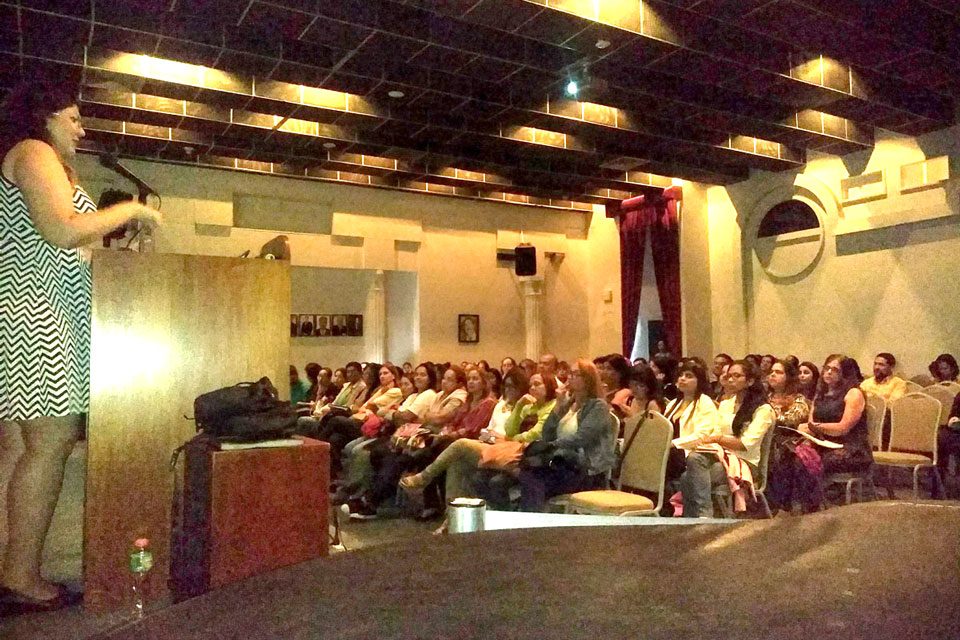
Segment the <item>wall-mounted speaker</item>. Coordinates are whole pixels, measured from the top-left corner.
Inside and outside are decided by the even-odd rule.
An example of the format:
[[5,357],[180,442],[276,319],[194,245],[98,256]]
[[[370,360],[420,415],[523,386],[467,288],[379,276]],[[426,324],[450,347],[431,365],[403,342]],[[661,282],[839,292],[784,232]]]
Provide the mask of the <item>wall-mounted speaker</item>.
[[518,276],[532,276],[537,274],[537,263],[536,248],[531,245],[521,245],[516,247],[515,252],[516,259],[515,266],[515,274]]

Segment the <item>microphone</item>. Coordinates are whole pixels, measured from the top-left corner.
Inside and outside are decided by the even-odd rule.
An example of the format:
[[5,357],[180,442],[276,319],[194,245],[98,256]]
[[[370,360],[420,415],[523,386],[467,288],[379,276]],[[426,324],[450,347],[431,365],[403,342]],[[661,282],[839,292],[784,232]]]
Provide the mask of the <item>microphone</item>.
[[142,204],[146,204],[146,196],[153,195],[159,198],[159,193],[144,181],[124,166],[120,164],[115,156],[109,153],[101,153],[99,157],[100,164],[105,167],[114,171],[136,185],[138,190],[138,199]]

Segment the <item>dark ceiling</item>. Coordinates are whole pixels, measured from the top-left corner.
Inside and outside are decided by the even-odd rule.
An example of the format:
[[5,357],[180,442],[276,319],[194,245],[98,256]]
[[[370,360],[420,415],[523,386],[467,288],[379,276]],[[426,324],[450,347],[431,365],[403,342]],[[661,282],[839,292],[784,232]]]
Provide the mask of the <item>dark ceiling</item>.
[[[126,155],[389,187],[579,209],[668,186],[672,177],[722,185],[746,179],[751,169],[778,171],[802,165],[808,149],[840,154],[870,147],[877,126],[911,136],[952,125],[960,86],[960,3],[938,0],[410,0],[27,0],[0,3],[0,89],[43,70],[80,83],[88,148]],[[571,77],[582,83],[577,101],[565,97],[563,88]],[[202,67],[164,64],[153,57]]]

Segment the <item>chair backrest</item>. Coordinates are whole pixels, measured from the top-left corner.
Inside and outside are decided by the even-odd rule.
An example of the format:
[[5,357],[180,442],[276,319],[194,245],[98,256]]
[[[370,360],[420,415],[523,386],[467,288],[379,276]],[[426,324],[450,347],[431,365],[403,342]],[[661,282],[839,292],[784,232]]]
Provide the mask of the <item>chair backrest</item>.
[[949,388],[942,384],[934,384],[923,389],[923,393],[935,398],[940,401],[942,406],[938,425],[946,425],[956,394]]
[[756,477],[753,478],[754,482],[754,487],[756,491],[765,491],[767,482],[769,459],[772,448],[772,444],[776,428],[775,424],[766,431],[761,442],[760,457]]
[[919,374],[910,378],[909,381],[918,384],[922,387],[925,387],[935,383],[935,379],[929,374]]
[[909,393],[919,392],[923,390],[924,386],[912,380],[905,381],[906,392]]
[[[616,453],[617,447],[617,442],[620,436],[621,424],[620,418],[611,410],[609,414],[612,441],[614,444],[614,450]],[[613,482],[613,474],[616,469],[615,468],[606,472],[606,485],[608,488],[612,486]]]
[[952,392],[955,396],[960,394],[960,383],[949,381],[939,382],[938,385],[939,386],[946,388]]
[[889,448],[892,451],[904,451],[928,453],[936,454],[937,433],[942,406],[939,400],[922,392],[907,393],[906,395],[890,403],[891,429]]
[[882,440],[883,424],[887,409],[887,403],[883,397],[874,394],[866,393],[866,404],[868,435],[869,442],[872,449],[879,450],[882,445]]
[[624,457],[618,482],[618,488],[626,487],[658,494],[657,511],[662,505],[667,461],[669,456],[673,434],[673,427],[670,421],[657,412],[649,412],[641,425],[642,414],[628,418],[625,428],[625,435],[628,442],[639,425],[639,429]]

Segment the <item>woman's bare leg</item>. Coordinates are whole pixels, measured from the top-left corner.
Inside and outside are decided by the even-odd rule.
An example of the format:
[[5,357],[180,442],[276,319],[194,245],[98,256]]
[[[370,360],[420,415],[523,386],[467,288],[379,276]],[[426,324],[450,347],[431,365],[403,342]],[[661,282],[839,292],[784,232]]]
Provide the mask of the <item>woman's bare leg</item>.
[[47,417],[18,422],[22,436],[24,451],[17,461],[7,488],[7,521],[8,539],[4,553],[0,584],[33,598],[48,599],[57,596],[57,588],[40,576],[40,567],[43,546],[60,493],[66,461],[78,439],[80,416],[72,415],[61,417]]

